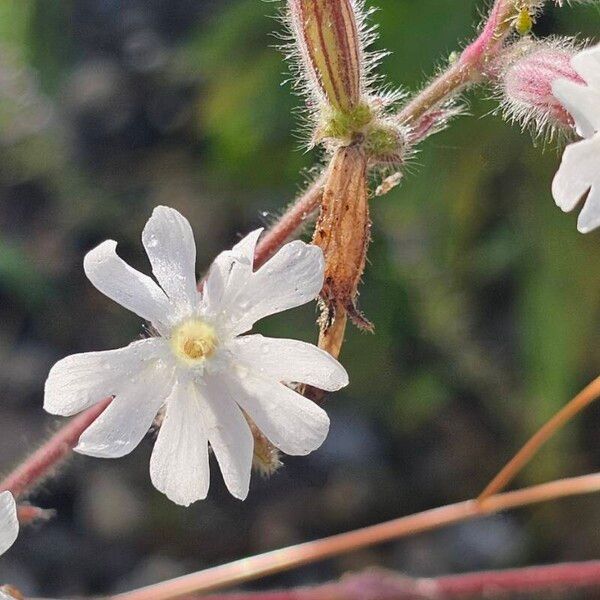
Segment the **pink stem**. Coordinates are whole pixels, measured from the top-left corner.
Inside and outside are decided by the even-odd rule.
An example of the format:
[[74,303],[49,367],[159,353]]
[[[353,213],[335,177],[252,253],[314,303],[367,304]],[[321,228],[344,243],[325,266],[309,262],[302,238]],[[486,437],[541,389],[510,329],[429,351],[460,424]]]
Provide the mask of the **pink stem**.
[[5,478],[0,484],[0,491],[11,491],[15,497],[21,496],[37,485],[48,476],[57,466],[60,462],[66,459],[76,445],[82,433],[95,421],[111,402],[113,398],[107,398],[71,420]]
[[441,592],[451,598],[464,598],[469,596],[489,594],[493,591],[508,593],[529,593],[552,590],[569,589],[600,588],[600,560],[578,563],[569,563],[493,572],[486,572],[446,577],[436,580]]
[[427,123],[430,111],[436,110],[447,101],[458,94],[467,86],[480,80],[490,59],[498,52],[511,29],[505,25],[516,7],[512,2],[505,0],[496,0],[487,20],[477,38],[465,48],[456,62],[432,81],[406,105],[402,109],[396,117],[399,121],[417,130],[422,129]]
[[[565,590],[600,589],[600,560],[587,562],[570,563],[497,571],[490,571],[448,576],[436,578],[410,578],[384,571],[369,571],[345,577],[341,581],[316,587],[282,591],[212,595],[204,598],[208,600],[362,600],[366,598],[375,598],[401,600],[431,600],[435,599],[456,600],[477,597],[507,596]],[[195,600],[191,597],[186,600]]]
[[291,238],[296,235],[306,221],[320,205],[323,187],[325,178],[322,174],[306,191],[302,196],[298,198],[260,240],[257,246],[255,254],[255,269],[263,264],[280,248]]

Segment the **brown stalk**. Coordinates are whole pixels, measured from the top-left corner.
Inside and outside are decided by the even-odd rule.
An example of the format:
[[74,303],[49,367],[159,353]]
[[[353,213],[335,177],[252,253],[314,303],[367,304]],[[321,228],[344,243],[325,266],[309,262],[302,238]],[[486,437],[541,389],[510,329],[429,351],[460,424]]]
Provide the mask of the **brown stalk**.
[[480,495],[478,499],[481,501],[503,490],[532,459],[544,444],[577,415],[593,402],[600,397],[600,377],[598,377],[576,396],[535,433],[519,451],[492,480]]
[[503,511],[566,497],[600,492],[600,473],[583,476],[564,479],[511,492],[495,495],[481,502],[474,499],[429,510],[376,525],[289,547],[246,558],[136,590],[112,596],[110,600],[170,600],[192,594],[204,593],[256,579],[360,549]]

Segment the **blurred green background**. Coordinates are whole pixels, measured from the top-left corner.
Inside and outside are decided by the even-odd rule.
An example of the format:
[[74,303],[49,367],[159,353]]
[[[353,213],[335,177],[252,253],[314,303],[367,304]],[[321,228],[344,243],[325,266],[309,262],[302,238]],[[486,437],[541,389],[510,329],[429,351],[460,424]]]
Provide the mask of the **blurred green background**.
[[[27,594],[72,596],[126,589],[257,552],[353,528],[476,494],[535,428],[598,373],[600,341],[600,233],[577,234],[574,215],[563,215],[552,202],[549,185],[561,155],[553,143],[535,142],[492,114],[496,106],[488,89],[469,96],[469,114],[423,145],[400,188],[372,202],[373,242],[361,298],[362,309],[376,325],[375,336],[351,331],[342,356],[352,384],[326,401],[334,425],[324,449],[305,459],[285,459],[286,467],[268,481],[255,475],[249,500],[242,504],[228,496],[215,468],[210,498],[188,510],[174,506],[152,488],[147,471],[152,436],[131,456],[114,462],[77,457],[31,498],[36,504],[59,510],[52,523],[24,531],[16,546],[0,560],[0,580],[20,585]],[[138,318],[105,299],[84,279],[82,255],[105,238],[118,240],[121,255],[142,270],[149,270],[139,240],[142,226],[157,203],[176,207],[190,219],[196,234],[201,272],[215,255],[252,228],[272,222],[308,178],[307,171],[319,157],[304,151],[298,135],[300,102],[292,93],[274,33],[282,30],[274,17],[282,3],[253,0],[0,0],[0,467],[6,471],[59,425],[41,411],[44,379],[52,362],[70,353],[123,346],[142,332]],[[311,583],[374,564],[420,575],[600,557],[600,499],[592,496],[487,519],[348,556],[260,582],[259,588]],[[392,51],[381,67],[391,83],[416,90],[470,34],[486,4],[472,0],[377,0],[381,37],[376,46]],[[593,407],[538,457],[518,481],[523,484],[600,469],[600,407]],[[600,19],[597,6],[549,11],[535,32],[596,37]],[[272,335],[316,340],[313,306],[266,320],[260,329]]]

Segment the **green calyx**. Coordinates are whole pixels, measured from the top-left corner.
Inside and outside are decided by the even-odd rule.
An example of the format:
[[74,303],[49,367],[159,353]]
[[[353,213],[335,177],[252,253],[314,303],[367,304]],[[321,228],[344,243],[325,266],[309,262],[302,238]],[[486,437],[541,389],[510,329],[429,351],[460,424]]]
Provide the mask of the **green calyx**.
[[384,160],[388,159],[392,160],[401,153],[402,145],[398,131],[394,126],[383,123],[378,123],[366,133],[364,145],[367,155],[373,158]]
[[337,109],[330,109],[323,115],[322,124],[319,130],[321,138],[330,138],[345,141],[353,138],[359,134],[363,133],[364,129],[370,124],[374,117],[374,113],[369,105],[365,103],[361,103],[354,108],[347,111],[341,111]]
[[350,111],[342,111],[328,107],[322,114],[321,124],[312,140],[317,141],[329,140],[344,145],[355,143],[360,143],[369,158],[376,162],[399,162],[403,154],[403,137],[399,127],[393,122],[384,117],[365,101]]

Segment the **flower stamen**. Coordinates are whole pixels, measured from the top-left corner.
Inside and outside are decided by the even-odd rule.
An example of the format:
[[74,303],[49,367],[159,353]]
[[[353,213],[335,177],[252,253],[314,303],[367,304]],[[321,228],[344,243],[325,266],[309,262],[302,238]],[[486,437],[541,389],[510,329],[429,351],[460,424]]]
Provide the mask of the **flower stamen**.
[[217,337],[213,328],[202,320],[189,320],[180,325],[174,332],[171,338],[171,344],[174,354],[180,359],[190,364],[198,364],[211,356],[215,351],[217,344]]

